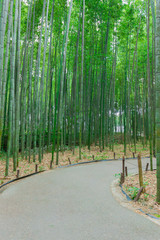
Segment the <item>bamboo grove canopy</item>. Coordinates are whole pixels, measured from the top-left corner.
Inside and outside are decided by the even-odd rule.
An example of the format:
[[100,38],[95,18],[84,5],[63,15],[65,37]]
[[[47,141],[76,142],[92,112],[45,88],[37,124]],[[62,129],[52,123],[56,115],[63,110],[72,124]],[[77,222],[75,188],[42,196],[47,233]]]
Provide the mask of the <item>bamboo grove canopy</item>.
[[[44,151],[52,152],[52,162],[58,165],[59,157],[59,151],[65,151],[66,147],[72,150],[74,155],[75,147],[79,145],[79,159],[81,159],[81,148],[84,144],[90,149],[92,144],[98,145],[101,152],[107,146],[114,151],[115,139],[124,144],[124,155],[127,145],[134,144],[136,153],[136,143],[140,140],[144,146],[149,141],[151,169],[152,171],[152,156],[156,155],[156,135],[157,137],[157,159],[160,158],[159,132],[160,127],[159,90],[155,84],[157,75],[157,82],[160,81],[158,72],[160,63],[155,59],[159,59],[160,45],[159,35],[156,35],[156,27],[160,35],[160,1],[149,0],[34,0],[0,0],[0,148],[6,155],[6,176],[8,175],[9,163],[11,156],[13,160],[14,170],[18,167],[20,157],[25,158],[30,162],[35,161],[37,153],[39,162],[43,161]],[[158,171],[160,171],[160,164],[158,164]],[[156,23],[156,11],[157,13],[157,26]]]

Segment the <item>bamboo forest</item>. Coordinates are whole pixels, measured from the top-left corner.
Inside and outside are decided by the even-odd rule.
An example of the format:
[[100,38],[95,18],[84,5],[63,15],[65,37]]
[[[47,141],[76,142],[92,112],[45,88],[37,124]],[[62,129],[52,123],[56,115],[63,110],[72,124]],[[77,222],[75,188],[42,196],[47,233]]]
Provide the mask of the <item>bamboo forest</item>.
[[77,162],[80,162],[84,154],[83,147],[91,152],[93,145],[101,154],[106,149],[114,153],[117,145],[122,145],[123,156],[127,156],[127,149],[134,154],[138,154],[140,145],[148,151],[150,170],[153,170],[153,159],[157,156],[157,201],[160,202],[160,63],[160,1],[150,0],[0,0],[0,157],[5,166],[2,176],[9,177],[9,171],[14,172],[19,168],[19,164],[25,160],[29,165],[33,163],[43,163],[44,157],[47,153],[51,165],[58,166],[62,155],[67,151],[77,156]]

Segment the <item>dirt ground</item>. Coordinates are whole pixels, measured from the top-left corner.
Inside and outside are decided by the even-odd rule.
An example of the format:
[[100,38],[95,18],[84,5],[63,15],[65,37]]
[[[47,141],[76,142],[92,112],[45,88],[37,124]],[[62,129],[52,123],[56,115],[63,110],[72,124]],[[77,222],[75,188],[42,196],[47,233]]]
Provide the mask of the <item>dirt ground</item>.
[[[114,158],[114,154],[109,148],[105,148],[103,152],[100,152],[99,147],[97,146],[91,146],[91,150],[89,151],[87,147],[83,147],[82,150],[82,158],[83,159],[79,160],[79,147],[75,148],[75,154],[70,150],[66,150],[64,153],[60,152],[59,155],[59,166],[64,166],[70,164],[68,159],[69,157],[72,164],[79,162],[93,161],[93,157],[96,160],[108,159],[112,159]],[[38,156],[37,154],[36,161],[37,162],[33,162],[29,163],[28,160],[19,158],[19,166],[18,168],[20,172],[20,177],[30,174],[35,172],[35,164],[38,164],[38,171],[47,170],[51,169],[50,168],[50,163],[52,158],[52,154],[50,153],[45,153],[41,165],[38,161]],[[5,171],[5,164],[6,158],[4,154],[2,155],[1,153],[0,158],[0,185],[4,184],[6,182],[16,178],[17,173],[13,171],[13,161],[14,160],[10,159],[9,168],[9,174],[6,178],[4,175]],[[117,159],[122,158],[124,154],[124,146],[119,144],[116,144],[114,150],[116,158]],[[149,152],[147,147],[143,148],[142,144],[137,144],[137,152],[141,152],[142,157],[149,156]],[[133,157],[134,148],[130,147],[132,148],[127,148],[127,152],[126,157],[128,158]],[[54,168],[58,167],[54,164],[53,165],[53,169]],[[54,159],[56,159],[56,155],[55,153]],[[135,156],[137,155],[136,153]]]
[[[143,173],[143,180],[145,188],[145,193],[142,193],[138,202],[131,202],[132,206],[138,209],[142,209],[145,213],[153,215],[156,217],[160,218],[160,204],[159,206],[156,202],[156,185],[157,187],[156,178],[156,171],[150,172],[152,171],[148,171]],[[139,178],[138,174],[133,176],[129,176],[125,179],[125,183],[123,184],[123,188],[130,197],[133,198],[135,197],[140,187],[139,184]]]

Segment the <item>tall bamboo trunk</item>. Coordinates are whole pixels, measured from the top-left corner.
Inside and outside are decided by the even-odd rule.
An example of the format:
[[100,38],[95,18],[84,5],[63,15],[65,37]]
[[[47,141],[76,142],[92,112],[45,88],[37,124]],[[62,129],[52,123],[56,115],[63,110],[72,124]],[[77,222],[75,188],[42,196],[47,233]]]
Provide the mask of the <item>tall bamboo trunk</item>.
[[157,0],[156,3],[156,135],[157,149],[156,153],[157,163],[157,202],[160,203],[160,30],[159,32],[160,26],[160,0]]

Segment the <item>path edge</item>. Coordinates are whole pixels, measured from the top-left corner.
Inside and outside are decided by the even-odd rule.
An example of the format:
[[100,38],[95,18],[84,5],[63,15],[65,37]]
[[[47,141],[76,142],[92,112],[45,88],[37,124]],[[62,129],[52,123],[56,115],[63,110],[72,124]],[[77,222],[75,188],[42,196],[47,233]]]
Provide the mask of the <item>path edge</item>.
[[126,208],[146,218],[151,221],[160,226],[160,220],[154,219],[151,217],[147,215],[143,212],[136,208],[131,205],[129,199],[128,201],[125,195],[122,191],[121,187],[119,185],[119,179],[117,179],[113,181],[112,182],[110,186],[112,194],[114,198],[121,206]]

